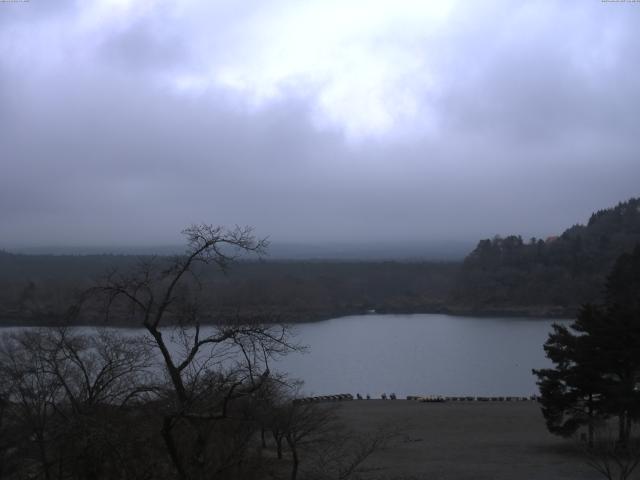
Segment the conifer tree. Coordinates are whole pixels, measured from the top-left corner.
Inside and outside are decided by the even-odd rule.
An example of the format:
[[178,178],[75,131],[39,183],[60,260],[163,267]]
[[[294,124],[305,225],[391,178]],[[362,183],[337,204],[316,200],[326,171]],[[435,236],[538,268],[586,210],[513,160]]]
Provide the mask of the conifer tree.
[[588,426],[590,444],[593,439],[593,429],[596,422],[614,416],[618,418],[618,440],[621,445],[628,445],[632,423],[640,418],[640,245],[631,253],[620,256],[608,278],[605,295],[605,304],[601,306],[585,305],[579,313],[575,322],[569,328],[556,324],[544,347],[548,358],[554,363],[554,368],[534,370],[540,388],[542,411],[550,432],[563,436],[570,436],[583,426]]

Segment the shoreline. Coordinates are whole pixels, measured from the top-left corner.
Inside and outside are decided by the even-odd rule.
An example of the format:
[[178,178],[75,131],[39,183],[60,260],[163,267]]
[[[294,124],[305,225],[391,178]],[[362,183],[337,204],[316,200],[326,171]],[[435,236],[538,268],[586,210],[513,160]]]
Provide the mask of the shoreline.
[[[535,320],[571,320],[575,319],[577,308],[562,309],[558,307],[531,307],[500,309],[477,309],[454,307],[419,309],[390,309],[386,308],[369,311],[347,311],[315,315],[309,315],[304,318],[294,321],[272,322],[264,322],[267,323],[293,325],[299,324],[316,323],[353,316],[398,315],[444,315],[455,317],[502,318],[507,318]],[[66,322],[59,319],[55,321],[41,321],[34,319],[8,320],[0,319],[0,328],[21,327],[42,327],[47,328],[64,326],[79,327],[142,328],[141,325],[115,322],[108,324],[104,322]],[[224,324],[224,322],[200,322],[201,326],[211,326]]]

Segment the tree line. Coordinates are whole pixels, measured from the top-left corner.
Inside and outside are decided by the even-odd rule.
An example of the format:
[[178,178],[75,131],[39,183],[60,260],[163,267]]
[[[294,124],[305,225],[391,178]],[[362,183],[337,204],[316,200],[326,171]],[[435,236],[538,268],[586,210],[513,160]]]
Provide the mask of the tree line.
[[640,241],[640,199],[633,198],[612,208],[601,210],[593,214],[586,225],[575,225],[563,232],[560,236],[543,239],[532,238],[527,240],[515,235],[482,240],[466,258],[458,275],[452,297],[452,304],[465,306],[478,311],[501,308],[505,309],[532,306],[546,307],[550,311],[572,317],[583,303],[601,299],[606,277],[620,254],[631,252]]
[[[215,294],[201,298],[216,318],[233,317],[240,309],[243,315],[263,315],[267,312],[293,323],[375,311],[385,313],[413,313],[512,314],[573,318],[582,303],[600,299],[607,274],[620,254],[631,251],[640,240],[640,199],[631,199],[614,207],[593,213],[587,225],[575,225],[557,237],[525,240],[515,235],[481,240],[473,251],[461,262],[395,261],[271,261],[266,257],[259,261],[250,261],[245,257],[239,260],[229,276],[215,270],[203,270],[201,278]],[[106,269],[117,267],[122,270],[135,267],[139,261],[168,261],[170,257],[111,255],[17,255],[0,251],[0,320],[6,324],[48,325],[68,321],[67,306]],[[85,315],[77,320],[86,323],[99,323],[100,317]]]
[[[234,317],[238,312],[245,316],[272,316],[291,323],[326,319],[344,315],[365,313],[370,310],[391,313],[442,311],[446,306],[447,299],[459,267],[457,263],[420,262],[320,261],[273,261],[267,256],[260,260],[243,258],[234,263],[234,268],[226,273],[211,269],[204,269],[199,276],[205,287],[216,294],[201,297],[201,301],[214,318]],[[49,325],[68,321],[68,306],[76,301],[77,296],[96,281],[103,271],[113,268],[125,270],[135,267],[139,261],[150,262],[165,262],[171,257],[133,256],[39,256],[0,254],[0,322],[16,325]],[[87,309],[84,316],[72,319],[83,324],[100,324],[104,319]],[[114,312],[111,321],[125,326],[129,320],[125,317],[117,319]],[[184,288],[191,288],[192,284],[185,282]]]
[[[292,323],[327,319],[345,315],[360,314],[373,310],[382,313],[415,313],[512,314],[568,317],[574,314],[581,302],[599,296],[604,277],[600,273],[572,279],[562,267],[550,265],[534,267],[529,271],[488,264],[480,268],[467,263],[395,262],[269,261],[240,261],[227,276],[217,273],[208,273],[202,279],[215,294],[203,299],[218,318],[235,314],[239,309],[245,314],[274,313]],[[59,257],[0,254],[0,321],[5,325],[53,325],[68,321],[68,305],[76,301],[77,294],[90,286],[103,270],[116,266],[124,270],[136,264],[138,258],[125,256],[63,256]],[[100,324],[103,317],[88,314],[74,319],[83,324]],[[126,325],[126,320],[113,317],[111,321]],[[138,257],[149,262],[153,257]]]

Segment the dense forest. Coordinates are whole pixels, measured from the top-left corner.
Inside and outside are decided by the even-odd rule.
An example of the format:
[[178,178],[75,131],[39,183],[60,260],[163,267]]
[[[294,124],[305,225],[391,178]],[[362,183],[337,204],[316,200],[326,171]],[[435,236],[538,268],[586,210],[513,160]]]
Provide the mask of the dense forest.
[[[348,314],[358,314],[374,310],[378,312],[415,312],[436,311],[444,308],[460,265],[456,263],[416,262],[275,261],[237,261],[225,274],[211,268],[201,274],[208,294],[200,300],[212,317],[225,318],[229,316],[262,317],[289,322],[310,321]],[[68,307],[76,302],[82,291],[93,286],[107,271],[125,272],[142,262],[151,261],[153,257],[111,256],[35,256],[0,254],[0,304],[2,320],[6,324],[46,324],[67,321]],[[100,323],[99,313],[93,316],[87,311],[83,318],[74,319],[80,323]]]
[[598,211],[591,215],[587,225],[574,225],[559,236],[542,239],[532,238],[526,242],[519,236],[496,237],[480,241],[474,251],[466,258],[458,275],[455,289],[450,299],[452,305],[478,311],[526,311],[573,316],[580,305],[589,301],[596,301],[601,298],[605,278],[618,256],[631,251],[640,241],[640,199],[631,199],[612,208]]
[[[341,315],[365,313],[374,310],[380,313],[444,312],[464,314],[508,314],[573,316],[581,304],[600,298],[605,277],[619,254],[631,251],[640,240],[640,199],[631,199],[611,208],[594,213],[586,225],[574,225],[557,237],[524,240],[518,235],[481,240],[463,262],[335,261],[269,260],[268,256],[260,260],[236,262],[225,274],[213,269],[201,273],[208,294],[201,300],[211,313],[210,321],[231,316],[263,317],[286,322],[312,321]],[[49,324],[69,321],[69,307],[77,302],[82,292],[93,285],[108,272],[126,272],[142,262],[159,261],[153,257],[122,255],[28,255],[0,252],[0,319],[5,324]],[[72,318],[77,323],[95,323],[104,320],[97,313]],[[127,322],[127,318],[111,318],[112,322]]]

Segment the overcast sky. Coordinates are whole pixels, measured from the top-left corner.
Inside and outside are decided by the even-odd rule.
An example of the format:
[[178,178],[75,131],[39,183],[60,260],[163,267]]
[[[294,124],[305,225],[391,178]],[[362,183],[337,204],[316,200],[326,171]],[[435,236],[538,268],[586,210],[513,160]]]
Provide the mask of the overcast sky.
[[193,222],[254,225],[258,234],[293,242],[398,242],[480,238],[512,233],[545,237],[588,218],[589,213],[640,193],[640,3],[593,0],[518,1],[376,0],[187,0],[34,0],[24,3],[0,3],[0,245],[166,244],[180,242],[179,230]]

